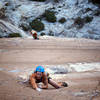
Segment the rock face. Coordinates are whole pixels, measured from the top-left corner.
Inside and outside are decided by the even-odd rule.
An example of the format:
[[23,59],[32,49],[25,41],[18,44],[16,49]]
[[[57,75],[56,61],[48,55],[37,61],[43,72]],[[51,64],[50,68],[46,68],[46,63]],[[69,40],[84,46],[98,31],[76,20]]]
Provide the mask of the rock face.
[[[0,10],[0,13],[2,13],[0,17],[1,18],[4,20],[5,20],[14,25],[14,26],[19,28],[23,30],[23,24],[25,27],[25,31],[29,31],[27,27],[30,27],[30,23],[35,19],[37,19],[41,21],[44,25],[45,29],[39,32],[37,33],[39,34],[44,33],[48,35],[52,34],[56,36],[65,37],[70,37],[83,38],[100,39],[100,28],[99,30],[100,24],[99,25],[100,19],[100,9],[98,6],[94,5],[93,4],[88,2],[88,0],[59,0],[59,2],[55,2],[55,0],[47,0],[44,2],[38,2],[30,0],[11,0],[5,1],[7,0],[1,0],[0,3],[0,9],[4,9],[2,10]],[[57,18],[56,22],[52,23],[53,22],[48,22],[44,16],[42,15],[44,14],[46,10],[54,11],[55,13],[56,18]],[[79,23],[75,24],[75,19],[79,18],[84,19],[87,17],[87,24],[83,19],[82,27],[76,27],[79,26]],[[61,23],[58,21],[62,18],[65,18],[67,22]],[[1,32],[3,31],[1,25],[0,28],[1,33],[0,31],[1,37],[3,33]],[[5,35],[9,33],[10,32],[5,32]],[[92,17],[92,20],[88,19]]]
[[5,8],[3,2],[0,1],[0,18],[6,17],[5,16]]
[[22,37],[27,37],[27,35],[24,31],[13,25],[9,23],[2,20],[0,20],[0,35],[4,37],[8,36],[10,33],[17,33],[21,34]]
[[3,8],[3,2],[0,1],[0,9]]
[[45,5],[44,3],[36,3],[38,2],[34,3],[33,2],[29,3],[26,3],[21,5],[17,8],[15,8],[16,10],[10,13],[12,14],[8,15],[10,20],[12,20],[12,23],[13,21],[15,25],[19,26],[21,23],[26,21],[26,23],[32,22],[31,21],[44,13],[45,9],[49,9],[48,8],[53,6],[49,4]]

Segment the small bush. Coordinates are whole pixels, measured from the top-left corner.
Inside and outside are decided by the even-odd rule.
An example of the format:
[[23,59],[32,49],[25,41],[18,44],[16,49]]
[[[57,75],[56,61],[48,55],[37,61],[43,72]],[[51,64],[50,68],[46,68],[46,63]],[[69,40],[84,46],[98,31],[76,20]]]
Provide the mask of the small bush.
[[81,18],[79,17],[75,19],[74,24],[75,26],[76,24],[77,28],[81,28],[85,25],[83,24],[90,23],[93,19],[93,17],[86,16],[85,18]]
[[26,24],[21,24],[20,28],[21,26],[23,30],[26,31],[30,30],[30,27]]
[[19,34],[21,33],[11,33],[7,36],[10,38],[19,37],[23,37]]
[[11,3],[7,2],[6,1],[5,6],[9,6],[10,4]]
[[33,1],[44,2],[47,0],[30,0]]
[[100,0],[88,0],[88,2],[92,2],[94,4],[100,4]]
[[54,36],[53,32],[51,31],[49,31],[48,35],[50,36]]
[[57,3],[61,0],[54,0],[55,3]]
[[5,8],[1,8],[0,11],[0,18],[5,18],[6,17],[5,12]]
[[95,16],[99,16],[100,14],[100,10],[96,10],[94,13]]
[[43,31],[40,35],[42,36],[46,35]]
[[84,20],[80,17],[79,17],[75,19],[74,24],[75,25],[77,25],[77,28],[82,28],[84,25]]
[[64,17],[60,19],[59,22],[63,24],[64,22],[65,24],[66,20]]
[[46,19],[48,22],[52,22],[52,23],[56,22],[56,18],[57,19],[55,15],[55,12],[48,10],[47,9],[43,15]]
[[44,24],[40,21],[37,19],[33,20],[30,24],[31,28],[39,32],[43,30],[44,30]]
[[91,8],[87,8],[85,11],[86,14],[88,12],[91,11],[93,10]]
[[0,38],[4,38],[1,36],[0,34]]
[[87,23],[91,22],[93,19],[93,17],[86,16],[84,19],[84,22]]
[[62,6],[59,6],[59,8],[62,8]]

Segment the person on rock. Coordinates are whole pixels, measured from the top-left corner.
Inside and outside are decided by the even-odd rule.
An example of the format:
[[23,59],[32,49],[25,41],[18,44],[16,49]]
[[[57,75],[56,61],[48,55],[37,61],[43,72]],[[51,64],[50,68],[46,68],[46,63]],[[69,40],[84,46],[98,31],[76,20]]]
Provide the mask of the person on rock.
[[[59,82],[57,83],[52,80],[49,76],[49,73],[46,73],[44,68],[42,67],[44,66],[37,66],[34,73],[32,73],[32,75],[30,77],[30,83],[33,89],[38,90],[36,91],[41,91],[43,89],[48,89],[48,84],[49,84],[56,88],[57,89],[61,88],[62,87],[67,87],[68,86],[67,83],[63,82]],[[42,82],[42,85],[37,84],[39,83]]]
[[37,35],[37,32],[33,30],[32,29],[30,33],[34,39],[38,40],[39,39]]

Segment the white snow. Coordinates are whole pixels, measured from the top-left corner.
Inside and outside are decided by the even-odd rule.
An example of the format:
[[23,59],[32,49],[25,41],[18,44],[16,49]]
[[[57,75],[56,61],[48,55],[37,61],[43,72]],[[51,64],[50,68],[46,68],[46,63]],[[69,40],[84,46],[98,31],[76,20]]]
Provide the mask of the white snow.
[[[44,23],[45,27],[46,28],[42,31],[37,33],[39,34],[43,32],[47,34],[47,36],[50,32],[56,36],[63,37],[68,37],[75,38],[73,37],[80,38],[87,38],[96,39],[100,39],[100,16],[94,16],[92,12],[99,8],[91,3],[88,3],[88,0],[63,0],[58,3],[54,3],[53,1],[47,0],[47,2],[37,2],[29,0],[11,0],[5,1],[7,0],[1,0],[0,3],[0,8],[2,7],[4,2],[9,2],[10,4],[11,5],[7,7],[6,14],[8,18],[8,21],[12,23],[16,26],[19,27],[22,23],[26,23],[27,25],[34,19],[42,15],[45,11],[46,10],[51,9],[56,12],[57,22],[53,23],[48,22],[44,19],[40,20]],[[84,25],[81,29],[77,29],[73,24],[74,23],[74,19],[78,17],[82,17],[83,18],[87,16],[93,16],[93,18],[92,22],[89,23]],[[67,18],[66,19],[66,22],[63,24],[59,23],[58,20],[63,17]],[[93,11],[89,11],[85,13],[85,11],[88,7],[89,8]],[[1,30],[0,35],[2,32]],[[91,34],[92,33],[94,34]]]

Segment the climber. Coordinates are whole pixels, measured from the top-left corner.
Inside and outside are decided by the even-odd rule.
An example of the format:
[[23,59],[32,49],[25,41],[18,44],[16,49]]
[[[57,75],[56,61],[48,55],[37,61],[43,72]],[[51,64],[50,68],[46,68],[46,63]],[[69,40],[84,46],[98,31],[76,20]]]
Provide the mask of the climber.
[[33,38],[38,40],[39,39],[37,35],[37,32],[33,30],[30,31],[32,32],[30,32]]
[[[32,75],[30,77],[30,82],[32,86],[32,88],[38,91],[41,91],[43,89],[47,89],[48,87],[48,83],[57,89],[61,88],[62,87],[67,87],[68,86],[67,83],[63,82],[59,82],[57,83],[52,80],[49,76],[49,73],[46,73],[43,67],[41,66],[37,66],[37,67],[34,73],[32,73]],[[40,85],[37,83],[39,83],[41,82],[44,84]]]

